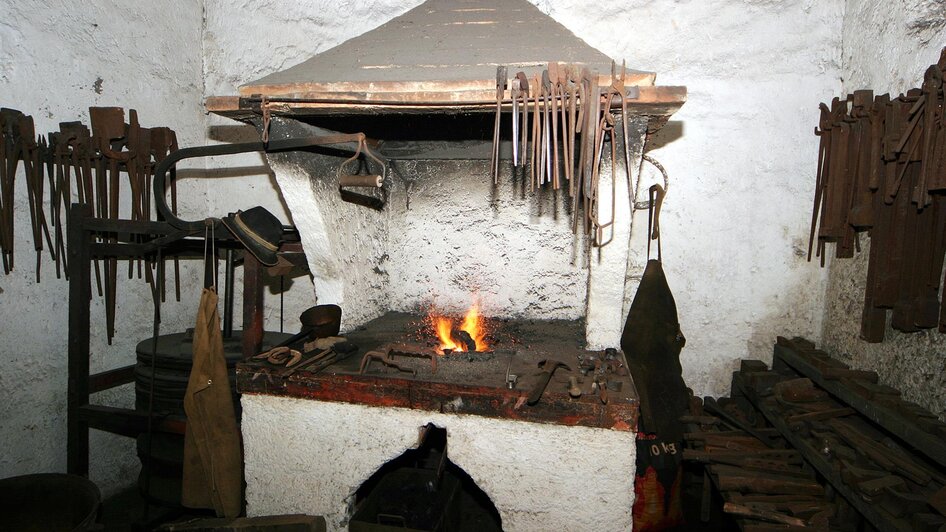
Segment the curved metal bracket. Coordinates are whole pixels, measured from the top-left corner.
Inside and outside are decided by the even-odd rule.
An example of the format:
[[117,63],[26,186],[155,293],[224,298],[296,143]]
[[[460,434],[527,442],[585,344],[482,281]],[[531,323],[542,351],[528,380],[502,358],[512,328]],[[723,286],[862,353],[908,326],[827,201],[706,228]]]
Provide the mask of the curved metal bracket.
[[[365,182],[375,182],[374,187],[380,187],[386,178],[387,168],[384,162],[381,158],[371,151],[367,144],[365,137],[364,138],[363,134],[354,153],[351,157],[340,164],[336,172],[340,188],[347,177],[349,181],[358,181],[358,179],[351,179],[360,177],[371,178]],[[359,176],[356,174],[349,174],[343,171],[348,164],[357,160],[360,156],[362,152],[369,158],[373,160],[381,166],[381,173],[376,176]]]
[[[364,133],[339,134],[288,139],[272,140],[267,143],[259,142],[214,145],[180,149],[167,156],[155,167],[153,189],[157,212],[172,226],[180,230],[201,231],[205,229],[205,220],[187,221],[176,216],[167,204],[166,193],[169,183],[168,174],[177,162],[187,159],[257,152],[276,152],[298,150],[311,147],[355,143],[359,145],[364,142]],[[349,150],[354,152],[355,148]]]

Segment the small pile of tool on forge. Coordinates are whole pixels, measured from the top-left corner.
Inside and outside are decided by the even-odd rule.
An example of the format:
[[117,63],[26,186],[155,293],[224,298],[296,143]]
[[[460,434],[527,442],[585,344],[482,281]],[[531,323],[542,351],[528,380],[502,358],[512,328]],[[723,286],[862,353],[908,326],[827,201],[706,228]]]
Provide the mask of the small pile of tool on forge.
[[[628,100],[638,99],[638,87],[625,85],[626,67],[622,64],[621,71],[612,63],[611,84],[600,85],[598,73],[573,65],[549,62],[548,68],[530,78],[521,70],[509,81],[505,65],[497,68],[496,91],[496,108],[490,169],[494,184],[498,183],[502,118],[504,110],[511,109],[510,120],[513,166],[524,172],[527,166],[531,192],[551,183],[552,190],[560,190],[566,181],[569,197],[572,201],[572,229],[577,233],[579,226],[579,211],[583,212],[583,230],[592,237],[588,243],[597,247],[607,245],[614,236],[605,239],[605,229],[613,226],[615,210],[615,184],[619,175],[627,179],[630,189],[630,148],[628,144]],[[598,194],[602,157],[607,149],[610,155],[612,183],[610,216],[607,221],[601,222],[599,216]]]
[[856,91],[843,101],[835,97],[830,107],[822,103],[819,126],[814,133],[820,137],[817,173],[808,256],[810,261],[817,234],[816,252],[824,266],[826,243],[836,242],[836,258],[851,258],[859,248],[858,232],[869,231],[871,239],[866,291],[860,335],[866,342],[883,342],[888,308],[892,310],[892,327],[904,333],[937,327],[946,334],[946,298],[940,303],[938,296],[946,247],[946,107],[944,103],[944,75],[946,71],[946,47],[938,63],[927,68],[922,86],[892,99],[888,94],[874,96],[871,90]]
[[[119,219],[122,202],[120,190],[130,188],[129,219],[139,221],[153,220],[151,189],[154,167],[178,148],[175,132],[167,127],[148,128],[140,126],[136,111],[129,110],[129,123],[125,123],[124,109],[117,107],[90,107],[91,129],[80,122],[62,122],[59,131],[36,136],[32,117],[14,109],[0,108],[0,251],[5,275],[14,269],[14,184],[21,162],[25,179],[36,261],[35,268],[37,283],[41,280],[41,259],[45,244],[55,265],[57,278],[69,275],[66,250],[66,212],[73,201],[93,206],[93,216],[104,219]],[[95,279],[99,296],[105,296],[107,327],[109,342],[114,335],[118,259],[104,259],[104,276],[98,260],[95,261]],[[164,269],[164,264],[147,263],[145,267],[137,261],[137,277],[155,283],[154,267]],[[176,213],[177,196],[172,179],[171,196],[172,207]],[[175,258],[175,291],[179,301],[178,263]],[[129,261],[128,277],[135,275],[135,264]],[[115,236],[104,236],[103,241],[114,241]],[[165,286],[160,286],[163,301]]]
[[[264,361],[273,366],[282,366],[283,370],[266,373],[267,378],[273,373],[283,377],[287,377],[302,369],[316,373],[327,367],[348,357],[358,351],[358,347],[339,334],[341,323],[342,310],[339,306],[331,304],[312,306],[300,315],[301,331],[270,349],[253,357],[254,360]],[[264,373],[257,373],[253,378],[257,378]]]

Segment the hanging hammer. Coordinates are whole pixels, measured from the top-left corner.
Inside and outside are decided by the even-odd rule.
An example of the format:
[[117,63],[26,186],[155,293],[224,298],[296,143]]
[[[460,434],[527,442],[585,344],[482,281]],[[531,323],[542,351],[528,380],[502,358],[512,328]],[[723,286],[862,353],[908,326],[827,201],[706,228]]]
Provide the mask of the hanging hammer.
[[527,404],[532,406],[539,402],[555,371],[560,367],[564,368],[569,371],[572,369],[566,364],[560,361],[548,359],[544,359],[537,364],[543,370],[539,375],[539,381],[532,390],[527,400]]

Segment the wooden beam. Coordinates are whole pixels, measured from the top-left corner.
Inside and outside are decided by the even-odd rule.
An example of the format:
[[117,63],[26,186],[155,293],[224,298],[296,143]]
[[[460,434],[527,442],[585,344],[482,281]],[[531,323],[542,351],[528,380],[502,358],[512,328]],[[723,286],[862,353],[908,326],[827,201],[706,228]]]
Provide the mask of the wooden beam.
[[244,359],[249,358],[259,353],[262,347],[263,331],[263,277],[264,273],[262,264],[251,253],[244,253],[243,314],[243,324],[242,343]]
[[[96,405],[86,405],[77,409],[77,416],[90,428],[128,437],[136,437],[148,430],[148,416],[147,412],[130,409]],[[165,432],[177,434],[184,434],[186,422],[183,418],[155,418],[151,428],[155,432]]]
[[67,473],[87,477],[89,465],[89,427],[87,421],[80,416],[79,410],[88,404],[90,391],[89,374],[90,334],[91,264],[85,221],[91,216],[91,208],[84,204],[75,204],[69,209],[67,250],[69,257],[69,304],[67,406]]
[[[494,112],[496,107],[495,87],[489,91],[461,94],[452,93],[434,94],[417,94],[413,99],[393,98],[381,93],[294,93],[267,98],[267,106],[273,116],[363,115],[398,114],[446,114],[485,112]],[[638,97],[628,97],[629,114],[647,115],[655,118],[668,117],[677,111],[687,100],[687,88],[682,86],[642,86],[633,88]],[[236,96],[210,97],[204,103],[209,112],[242,121],[246,121],[261,115],[259,96],[242,99]],[[511,112],[511,98],[503,101],[503,112]]]
[[134,374],[135,364],[125,366],[89,376],[89,393],[95,393],[133,382],[134,380]]

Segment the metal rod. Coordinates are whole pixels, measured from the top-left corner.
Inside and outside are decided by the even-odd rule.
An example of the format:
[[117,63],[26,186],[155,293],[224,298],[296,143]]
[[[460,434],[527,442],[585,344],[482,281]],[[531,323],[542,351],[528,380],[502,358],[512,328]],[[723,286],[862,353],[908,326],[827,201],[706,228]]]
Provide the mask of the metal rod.
[[234,250],[227,248],[225,258],[225,280],[224,303],[223,330],[223,338],[231,338],[233,331],[234,290],[234,271],[235,265],[234,254]]
[[267,143],[259,142],[215,145],[180,149],[167,156],[154,170],[154,199],[157,211],[168,223],[177,228],[201,231],[205,226],[205,221],[185,221],[173,213],[167,202],[166,194],[168,183],[168,173],[176,163],[184,159],[238,154],[252,152],[272,152],[296,150],[312,147],[333,145],[337,148],[355,152],[355,146],[365,138],[361,132],[357,134],[330,134],[319,136],[274,140]]

